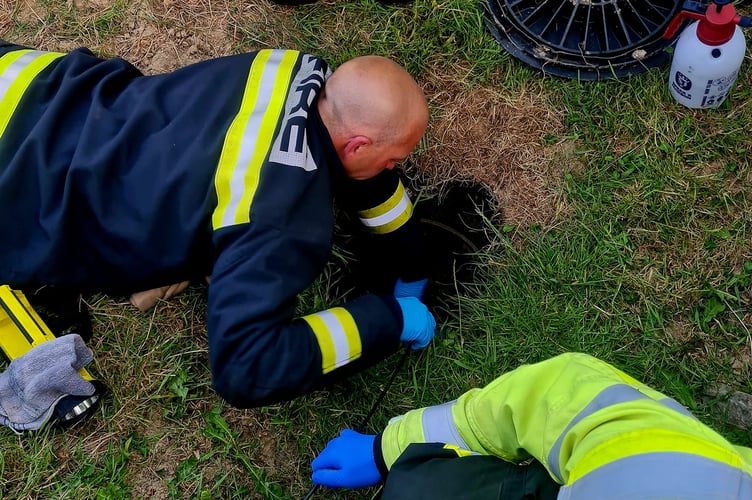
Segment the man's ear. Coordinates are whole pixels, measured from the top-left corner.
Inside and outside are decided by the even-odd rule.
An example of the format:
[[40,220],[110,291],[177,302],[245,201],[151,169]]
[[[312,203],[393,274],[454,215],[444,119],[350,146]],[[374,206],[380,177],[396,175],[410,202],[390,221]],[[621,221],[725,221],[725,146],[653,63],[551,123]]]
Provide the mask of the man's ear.
[[348,139],[346,143],[345,142],[344,153],[345,157],[350,157],[355,154],[364,146],[370,145],[372,143],[371,139],[367,137],[362,135],[357,135],[359,136],[354,136]]

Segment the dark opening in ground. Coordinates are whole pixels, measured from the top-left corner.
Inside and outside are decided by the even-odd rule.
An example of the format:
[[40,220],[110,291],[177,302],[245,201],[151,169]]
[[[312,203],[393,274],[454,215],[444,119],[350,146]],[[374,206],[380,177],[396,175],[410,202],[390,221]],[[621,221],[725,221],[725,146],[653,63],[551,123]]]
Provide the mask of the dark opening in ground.
[[[439,304],[447,294],[454,295],[475,279],[478,263],[479,253],[490,245],[496,236],[493,230],[500,222],[496,214],[495,203],[491,190],[484,185],[470,182],[453,182],[442,185],[440,189],[430,189],[415,190],[406,182],[414,200],[415,208],[414,216],[419,222],[426,245],[425,257],[430,279],[424,299],[429,306]],[[363,293],[389,293],[397,277],[394,263],[383,258],[383,250],[373,245],[372,239],[359,228],[355,227],[352,220],[341,221],[335,248],[340,255],[358,256],[346,259],[346,269],[336,285],[337,292],[347,296],[356,296]]]

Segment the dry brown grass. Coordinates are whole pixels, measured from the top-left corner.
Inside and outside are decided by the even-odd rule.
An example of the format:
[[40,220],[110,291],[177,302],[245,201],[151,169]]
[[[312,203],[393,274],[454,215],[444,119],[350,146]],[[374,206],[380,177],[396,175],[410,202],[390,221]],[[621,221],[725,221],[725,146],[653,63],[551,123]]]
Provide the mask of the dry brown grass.
[[553,162],[562,155],[554,148],[546,148],[541,145],[542,139],[548,134],[556,136],[562,133],[562,114],[544,104],[542,97],[533,86],[521,87],[512,95],[506,91],[482,86],[469,86],[465,83],[466,71],[459,65],[453,74],[429,72],[424,79],[424,89],[429,98],[432,115],[425,154],[417,163],[437,185],[452,180],[474,181],[487,185],[496,197],[497,207],[506,223],[524,225],[552,222],[564,208],[556,194],[566,166]]

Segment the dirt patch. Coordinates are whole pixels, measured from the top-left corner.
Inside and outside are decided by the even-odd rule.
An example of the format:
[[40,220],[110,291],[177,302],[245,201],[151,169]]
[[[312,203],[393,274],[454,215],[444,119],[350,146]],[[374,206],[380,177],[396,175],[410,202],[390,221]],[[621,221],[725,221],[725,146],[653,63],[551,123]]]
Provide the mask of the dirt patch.
[[[13,22],[26,23],[40,23],[40,28],[32,39],[20,38],[11,41],[49,50],[69,51],[83,46],[102,56],[117,56],[126,59],[146,74],[164,73],[195,62],[232,53],[233,44],[229,22],[231,16],[230,5],[226,2],[217,2],[208,0],[164,1],[151,0],[133,3],[111,0],[68,0],[65,5],[46,5],[28,0],[16,1],[0,0],[0,12],[5,13],[0,21],[0,33],[12,33]],[[75,37],[60,36],[71,32],[75,33]]]
[[695,325],[682,322],[669,322],[665,328],[665,332],[670,341],[682,345],[687,345],[693,342],[696,337],[698,337],[700,332],[697,330]]
[[127,59],[147,74],[165,73],[186,65],[211,58],[229,54],[232,48],[232,41],[229,35],[228,22],[230,15],[226,4],[207,1],[182,1],[164,0],[163,2],[153,1],[146,3],[132,17],[130,32],[121,36],[120,42],[114,47],[118,55]]
[[459,67],[455,75],[428,73],[423,85],[433,114],[429,128],[425,155],[418,160],[419,168],[439,183],[451,180],[470,180],[484,184],[490,188],[498,203],[497,207],[506,223],[525,225],[551,222],[564,207],[556,192],[562,178],[562,167],[552,168],[554,158],[565,156],[567,151],[545,146],[545,137],[556,137],[563,129],[561,114],[551,110],[534,91],[521,87],[513,92],[479,86],[468,87],[463,80],[466,71]]
[[132,495],[136,498],[169,499],[168,482],[174,478],[176,471],[181,463],[192,456],[198,458],[201,451],[208,450],[212,447],[206,438],[197,443],[198,434],[191,432],[189,441],[184,437],[177,436],[168,431],[175,427],[163,419],[158,410],[152,410],[141,428],[135,431],[149,444],[149,453],[141,460],[129,460],[128,482],[132,487]]
[[285,432],[276,432],[272,420],[272,415],[259,410],[244,410],[226,409],[225,418],[232,428],[238,431],[238,442],[257,443],[254,449],[254,462],[265,470],[272,471],[279,478],[287,478],[297,477],[302,472],[292,467],[297,461],[298,451],[294,442],[288,439],[289,435]]

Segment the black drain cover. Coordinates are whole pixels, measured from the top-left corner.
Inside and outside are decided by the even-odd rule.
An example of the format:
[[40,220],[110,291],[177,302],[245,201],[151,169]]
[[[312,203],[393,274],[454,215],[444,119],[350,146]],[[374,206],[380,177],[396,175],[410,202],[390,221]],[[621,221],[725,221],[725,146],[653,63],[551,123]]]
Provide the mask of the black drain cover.
[[638,73],[662,63],[669,57],[665,49],[673,40],[661,39],[666,27],[681,6],[682,0],[488,0],[485,6],[487,27],[496,40],[513,56],[546,73],[565,78],[585,80],[611,79]]

